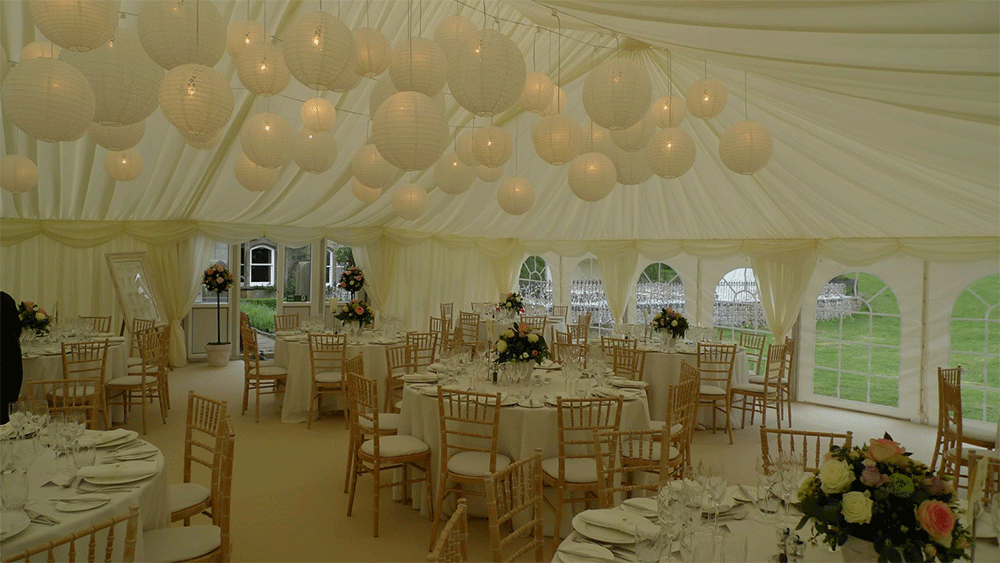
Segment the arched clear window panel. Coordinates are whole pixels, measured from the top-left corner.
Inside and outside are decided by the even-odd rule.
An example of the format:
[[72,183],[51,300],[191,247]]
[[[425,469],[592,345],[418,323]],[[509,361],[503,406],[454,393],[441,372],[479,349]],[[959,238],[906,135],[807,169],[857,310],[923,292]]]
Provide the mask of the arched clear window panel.
[[549,268],[543,258],[534,255],[527,257],[520,267],[518,283],[518,290],[525,304],[526,313],[532,313],[543,314],[551,311],[553,300],[552,282]]
[[285,277],[284,292],[284,302],[309,302],[311,294],[311,245],[301,247],[285,247],[284,254],[284,273]]
[[684,286],[678,274],[669,265],[657,262],[648,265],[640,274],[636,287],[637,321],[647,325],[660,310],[668,307],[683,314],[685,307],[685,297]]
[[271,247],[262,245],[258,245],[250,248],[250,259],[248,263],[249,274],[247,286],[272,286],[275,284],[274,271],[275,249]]
[[767,326],[760,300],[758,286],[751,268],[737,268],[727,273],[716,286],[713,305],[713,323],[716,328],[721,328],[724,341],[739,341],[738,332],[759,333],[769,335],[765,344],[765,352],[773,339]]
[[968,286],[957,298],[952,311],[950,332],[951,342],[950,367],[962,365],[962,405],[964,418],[996,422],[1000,413],[1000,274],[994,274],[980,279]]
[[606,297],[600,277],[600,270],[597,258],[587,258],[580,262],[576,267],[571,283],[571,304],[570,317],[575,324],[581,314],[590,313],[591,317],[590,331],[592,335],[610,335],[614,326],[614,321]]
[[349,301],[351,297],[351,293],[336,286],[344,269],[355,264],[351,247],[341,245],[333,241],[327,241],[326,256],[326,281],[325,294],[327,299],[335,299],[339,302]]

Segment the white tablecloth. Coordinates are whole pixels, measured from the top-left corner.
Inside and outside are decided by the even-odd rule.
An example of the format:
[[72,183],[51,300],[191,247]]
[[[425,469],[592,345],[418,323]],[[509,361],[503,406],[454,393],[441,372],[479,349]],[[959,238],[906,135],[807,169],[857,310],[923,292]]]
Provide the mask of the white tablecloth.
[[[650,384],[648,389],[650,408],[650,415],[653,420],[665,420],[666,415],[669,386],[678,384],[682,362],[686,361],[693,366],[697,367],[697,350],[689,350],[666,352],[647,350],[642,380]],[[749,381],[749,371],[746,353],[744,349],[738,349],[734,362],[733,375],[733,384],[745,383]],[[711,425],[711,414],[708,409],[704,409],[698,421],[706,425]]]
[[[53,343],[46,346],[23,350],[30,355],[22,355],[23,382],[63,379],[61,348],[60,343]],[[127,340],[122,337],[109,337],[105,382],[125,375],[127,368],[127,359],[129,352]],[[95,339],[103,339],[103,336]]]
[[[479,341],[494,342],[498,339],[499,332],[511,326],[514,321],[508,320],[491,319],[487,318],[480,321],[478,337]],[[550,350],[552,344],[555,340],[555,331],[566,332],[567,330],[566,323],[560,318],[549,318],[546,324],[546,328],[543,336],[549,344]]]

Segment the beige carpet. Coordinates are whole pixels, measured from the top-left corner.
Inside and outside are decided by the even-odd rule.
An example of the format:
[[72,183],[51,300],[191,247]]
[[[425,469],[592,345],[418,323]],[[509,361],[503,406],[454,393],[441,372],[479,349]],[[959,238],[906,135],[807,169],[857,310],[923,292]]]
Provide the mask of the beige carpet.
[[[303,424],[283,424],[273,396],[262,397],[261,422],[254,423],[252,407],[244,416],[239,413],[242,395],[242,362],[231,362],[226,368],[209,368],[203,363],[172,371],[170,378],[172,405],[165,427],[155,409],[150,414],[148,440],[162,449],[168,458],[167,471],[172,483],[181,481],[186,400],[189,390],[228,402],[237,435],[232,500],[233,561],[425,561],[432,524],[409,507],[383,495],[380,513],[380,538],[372,537],[372,500],[370,476],[359,482],[353,517],[346,517],[347,495],[343,493],[347,436],[343,418],[337,415],[321,419],[309,431]],[[797,403],[792,417],[797,428],[840,430],[853,430],[858,444],[888,431],[920,459],[929,462],[932,453],[935,429],[899,420]],[[725,434],[700,431],[695,434],[693,452],[694,458],[723,463],[732,482],[754,482],[753,455],[759,455],[759,429],[749,427],[734,431],[735,445],[729,445]],[[480,561],[489,559],[488,536],[485,520],[470,521],[470,557]],[[139,413],[134,413],[127,427],[140,430]],[[546,560],[552,555],[547,544]]]

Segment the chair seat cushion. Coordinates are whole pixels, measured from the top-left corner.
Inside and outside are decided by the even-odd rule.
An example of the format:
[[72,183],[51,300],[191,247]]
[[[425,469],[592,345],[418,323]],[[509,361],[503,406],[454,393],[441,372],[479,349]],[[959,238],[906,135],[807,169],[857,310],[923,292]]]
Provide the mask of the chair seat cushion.
[[[378,417],[379,421],[379,427],[380,431],[398,430],[401,417],[400,413],[379,413]],[[368,430],[372,430],[372,423],[367,418],[359,417],[359,422],[362,427]]]
[[[765,393],[765,388],[763,384],[747,383],[743,383],[739,384],[733,384],[733,391],[743,391],[761,394]],[[768,389],[768,395],[775,395],[777,391],[773,388]]]
[[258,362],[258,364],[261,368],[268,367],[275,367],[275,362],[272,358],[271,360],[262,360]]
[[[280,377],[287,376],[287,371],[285,368],[273,366],[263,366],[257,371],[256,376],[259,377]],[[255,375],[254,371],[251,368],[251,376]]]
[[726,396],[726,390],[717,386],[701,384],[700,389],[700,395],[711,395]]
[[[70,387],[69,390],[70,395],[74,397],[86,397],[95,395],[95,390],[92,385],[80,386],[79,385],[74,387]],[[51,392],[51,394],[58,397],[62,397],[64,394],[64,388],[58,387]]]
[[142,361],[140,357],[133,357],[131,356],[126,359],[126,365],[129,367],[134,366],[141,365]]
[[[659,443],[654,443],[651,449],[649,444],[640,444],[635,439],[630,451],[627,447],[624,451],[627,459],[629,451],[634,452],[645,452],[651,454],[647,457],[641,458],[653,461],[660,461],[661,457],[661,449]],[[669,450],[669,459],[675,459],[679,454],[679,450],[672,446],[668,446]]]
[[[381,457],[394,457],[407,456],[421,453],[430,450],[429,446],[424,442],[412,436],[406,435],[392,435],[379,438],[380,454]],[[364,442],[360,448],[361,452],[367,455],[374,456],[374,448],[375,438]]]
[[401,399],[394,404],[396,410],[401,410],[401,409],[403,402]]
[[221,546],[221,530],[218,526],[210,525],[197,525],[184,527],[172,527],[143,531],[144,561],[151,563],[170,563],[180,561],[184,561],[204,555]]
[[[484,477],[491,473],[489,468],[490,454],[486,452],[472,452],[466,451],[455,454],[448,461],[447,468],[449,472],[472,477]],[[498,453],[496,457],[496,471],[506,467],[511,464],[511,459],[507,456]]]
[[[106,384],[107,387],[123,386],[137,387],[143,384],[143,375],[127,375],[110,380]],[[145,379],[145,384],[154,384],[157,380],[156,376],[146,374]]]
[[[142,366],[141,362],[137,365],[132,365],[127,368],[127,374],[132,375],[140,375],[143,373]],[[157,369],[155,365],[148,365],[146,368],[147,375],[155,373]]]
[[973,440],[977,442],[982,442],[996,444],[997,435],[995,431],[964,424],[962,431],[963,439],[968,440]]
[[[658,431],[662,430],[664,425],[665,425],[665,421],[657,421],[653,420],[655,421],[650,421],[649,429]],[[683,430],[683,425],[679,423],[672,425],[670,429],[670,436],[674,436]]]
[[[596,460],[587,458],[570,458],[565,460],[566,481],[573,483],[597,483],[597,477]],[[558,479],[559,475],[559,458],[550,458],[542,461],[542,471],[551,477]]]
[[326,371],[320,372],[315,375],[315,380],[319,383],[340,383],[343,378],[341,371],[330,371]]
[[169,485],[170,512],[172,513],[192,507],[205,501],[210,499],[210,490],[202,485],[195,483],[175,483]]

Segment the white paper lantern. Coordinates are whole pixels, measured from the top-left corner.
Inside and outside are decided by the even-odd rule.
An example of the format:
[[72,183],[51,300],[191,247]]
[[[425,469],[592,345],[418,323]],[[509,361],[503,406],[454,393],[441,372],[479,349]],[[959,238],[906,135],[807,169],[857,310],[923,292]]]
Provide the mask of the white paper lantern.
[[747,175],[752,174],[763,168],[770,160],[773,148],[772,136],[764,126],[756,122],[744,121],[736,124],[726,131],[720,138],[719,151],[720,156],[725,166],[736,173]]
[[636,185],[641,184],[652,177],[653,173],[648,163],[646,155],[644,151],[636,152],[625,152],[612,143],[607,148],[607,154],[614,164],[618,183],[625,185]]
[[73,51],[88,51],[98,47],[109,40],[118,24],[118,11],[114,1],[110,0],[31,0],[28,5],[32,20],[45,37],[57,45]]
[[568,177],[568,184],[571,190],[576,196],[585,201],[592,202],[599,201],[611,193],[617,181],[617,174],[613,161],[602,153],[596,152],[588,152],[580,155],[572,161],[569,168]]
[[59,58],[62,48],[49,41],[34,41],[26,45],[21,49],[19,59],[21,63],[37,58]]
[[112,151],[107,153],[104,160],[104,167],[108,175],[113,179],[120,182],[126,182],[134,180],[141,174],[143,167],[143,161],[139,153],[134,149],[128,149],[124,151]]
[[202,65],[186,64],[177,67],[167,73],[161,84],[159,95],[160,107],[166,119],[184,135],[204,135],[218,131],[228,122],[232,114],[234,101],[233,93],[228,81],[213,69]]
[[446,18],[439,24],[434,33],[434,40],[441,48],[449,60],[454,52],[458,49],[467,36],[475,31],[476,27],[471,20],[463,16],[456,15]]
[[651,99],[651,83],[649,75],[645,68],[627,58],[610,58],[588,72],[583,89],[583,101],[585,110],[594,122],[613,131],[630,127],[639,121],[649,110]]
[[369,102],[369,116],[373,117],[384,102],[390,97],[398,92],[393,84],[391,79],[387,77],[383,78],[375,82],[370,95]]
[[553,101],[554,86],[550,78],[545,74],[538,72],[532,72],[527,74],[524,88],[519,98],[519,103],[525,110],[536,113],[546,109]]
[[407,220],[413,220],[418,218],[423,215],[427,208],[428,204],[428,197],[424,188],[418,184],[412,183],[404,183],[399,186],[393,191],[392,200],[391,200],[394,211],[401,218]]
[[628,128],[616,131],[610,131],[610,137],[613,143],[619,148],[627,152],[636,152],[644,149],[652,136],[657,130],[652,113],[647,113],[639,122]]
[[247,119],[240,134],[241,146],[245,155],[254,163],[267,168],[277,168],[286,164],[291,160],[295,143],[295,134],[293,129],[282,116],[272,113],[259,113]]
[[286,88],[290,80],[291,76],[285,64],[281,47],[267,43],[256,43],[244,49],[236,58],[238,80],[251,92],[260,96],[266,97],[278,94]]
[[374,144],[367,144],[360,147],[352,159],[352,172],[361,183],[367,187],[377,189],[387,188],[393,183],[398,169],[385,160]]
[[535,201],[535,191],[533,186],[529,180],[521,177],[514,177],[504,180],[500,185],[497,192],[497,199],[500,206],[505,212],[511,215],[522,215],[531,209]]
[[122,151],[135,147],[142,139],[146,129],[146,121],[141,121],[133,124],[121,126],[107,126],[96,123],[91,123],[89,127],[89,131],[96,144],[110,151]]
[[215,147],[220,143],[225,129],[221,129],[217,131],[204,134],[180,134],[184,138],[188,145],[198,150],[207,150]]
[[418,37],[412,37],[403,40],[393,48],[391,63],[389,67],[389,75],[398,91],[415,91],[431,97],[441,92],[446,82],[446,73],[447,61],[443,52],[437,44],[430,40]]
[[687,108],[693,116],[703,119],[708,119],[719,115],[726,105],[727,93],[721,81],[713,78],[704,78],[694,82],[687,92],[686,99]]
[[569,116],[561,114],[557,114],[539,119],[532,128],[532,140],[536,151],[541,159],[553,165],[561,165],[574,159],[579,152],[583,139],[583,134],[579,124]]
[[352,192],[356,199],[365,203],[372,203],[380,197],[382,190],[378,188],[370,188],[361,183],[357,178],[352,178]]
[[326,171],[336,162],[338,155],[338,145],[332,131],[317,132],[304,128],[298,131],[295,138],[294,159],[297,165],[303,170],[310,173],[318,174]]
[[523,54],[511,39],[496,30],[488,29],[475,31],[467,35],[450,56],[447,76],[451,94],[461,106],[476,115],[486,117],[495,115],[508,109],[517,101],[525,86],[526,68]]
[[446,193],[453,195],[458,195],[467,191],[475,180],[476,176],[473,168],[462,163],[456,153],[449,153],[440,159],[435,166],[435,179],[440,189]]
[[267,38],[267,32],[262,24],[253,20],[238,20],[229,24],[226,33],[226,49],[232,58],[236,59],[240,53],[246,48],[252,45],[265,42]]
[[96,103],[94,121],[103,125],[130,125],[144,120],[155,111],[158,104],[158,93],[165,74],[163,69],[156,65],[147,55],[134,32],[119,27],[112,39],[105,45],[86,53],[63,51],[59,59],[74,66],[87,78],[94,90]]
[[673,95],[664,96],[654,101],[651,112],[657,127],[663,128],[672,127],[677,127],[682,122],[687,110],[686,109],[684,98]]
[[316,97],[308,99],[304,102],[300,111],[300,117],[304,126],[313,131],[326,131],[332,129],[336,122],[337,118],[337,113],[334,105],[324,98]]
[[241,153],[237,158],[235,162],[235,176],[238,182],[242,186],[246,189],[255,192],[263,192],[273,187],[277,182],[280,172],[280,168],[268,168],[260,166],[250,160],[246,155]]
[[363,77],[354,72],[343,74],[341,79],[331,86],[330,90],[339,93],[344,93],[352,90],[360,84]]
[[449,131],[447,122],[438,104],[424,94],[412,91],[396,93],[383,103],[376,113],[372,122],[372,139],[380,154],[391,164],[403,170],[421,170],[433,165],[443,154],[449,140]]
[[487,183],[493,183],[497,181],[502,177],[504,170],[504,166],[493,168],[480,165],[476,165],[474,168],[476,175],[479,179]]
[[197,1],[180,2],[176,0],[149,0],[141,3],[137,26],[139,39],[146,52],[154,62],[169,71],[180,65],[197,64],[212,68],[218,63],[225,51],[227,36],[221,14],[212,2]]
[[283,47],[286,65],[294,77],[310,89],[332,89],[342,78],[345,73],[354,71],[357,61],[357,50],[353,33],[345,24],[335,17],[324,12],[316,11],[296,18],[285,31]]
[[610,131],[588,120],[581,128],[583,135],[583,141],[581,146],[580,153],[595,152],[600,152],[607,155],[609,154],[608,147],[613,144],[610,138]]
[[473,130],[472,152],[477,164],[492,168],[502,166],[508,162],[513,153],[513,138],[504,130],[494,125]]
[[564,90],[560,87],[554,86],[552,100],[544,109],[539,112],[541,116],[545,117],[562,113],[566,110],[566,106],[567,98]]
[[361,76],[371,78],[378,76],[388,69],[392,55],[392,48],[387,36],[375,29],[366,27],[355,30],[354,34],[357,51],[357,63],[355,67],[355,73]]
[[684,130],[677,128],[665,128],[656,132],[651,139],[645,151],[648,163],[651,170],[660,177],[671,179],[679,177],[688,171],[692,166],[696,156],[696,147],[692,138]]
[[13,124],[33,138],[48,142],[70,141],[78,138],[84,134],[93,118],[96,104],[93,88],[83,74],[67,63],[51,58],[38,58],[19,65],[10,71],[0,91],[0,100],[4,113]]
[[456,140],[456,155],[463,164],[473,168],[480,166],[473,153],[473,146],[475,129],[465,129],[458,136]]
[[0,160],[0,188],[13,193],[22,193],[30,190],[38,184],[39,174],[36,164],[29,158],[19,155],[5,155]]

